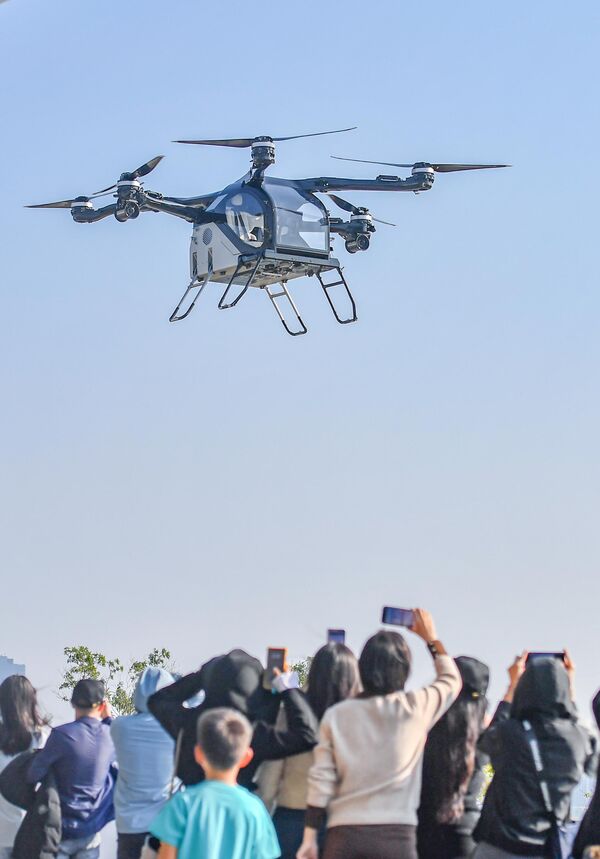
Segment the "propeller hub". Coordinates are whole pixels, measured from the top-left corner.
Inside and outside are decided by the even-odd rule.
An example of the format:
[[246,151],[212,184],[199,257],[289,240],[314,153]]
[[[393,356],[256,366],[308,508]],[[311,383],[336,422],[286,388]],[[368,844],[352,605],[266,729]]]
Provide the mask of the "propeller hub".
[[411,175],[417,175],[428,174],[434,177],[435,171],[432,165],[425,163],[415,163],[411,170]]
[[263,170],[275,163],[275,146],[271,137],[264,137],[255,139],[251,145],[251,160],[253,168]]
[[79,208],[92,209],[94,208],[92,203],[89,199],[85,198],[80,200],[73,200],[71,203],[70,208],[73,209]]

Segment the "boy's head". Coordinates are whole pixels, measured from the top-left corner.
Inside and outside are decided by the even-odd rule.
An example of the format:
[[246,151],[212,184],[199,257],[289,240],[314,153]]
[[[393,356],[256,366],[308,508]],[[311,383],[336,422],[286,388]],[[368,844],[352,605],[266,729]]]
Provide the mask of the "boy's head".
[[197,725],[197,744],[195,750],[196,761],[205,769],[207,776],[211,771],[218,773],[236,771],[245,766],[251,761],[253,753],[250,747],[252,728],[245,716],[231,708],[215,708],[207,711],[199,717]]

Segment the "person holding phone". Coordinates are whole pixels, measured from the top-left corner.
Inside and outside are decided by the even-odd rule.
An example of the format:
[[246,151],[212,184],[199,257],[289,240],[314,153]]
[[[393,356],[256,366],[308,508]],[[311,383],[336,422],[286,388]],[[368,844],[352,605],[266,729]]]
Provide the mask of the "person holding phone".
[[[542,859],[547,856],[552,840],[569,816],[571,794],[585,773],[594,768],[595,750],[591,735],[579,722],[573,698],[574,665],[566,650],[559,659],[552,655],[527,661],[527,651],[518,656],[508,670],[509,686],[488,729],[482,735],[478,744],[480,751],[489,755],[494,771],[494,777],[485,798],[480,819],[473,835],[478,844],[473,859],[508,859],[523,855]],[[538,771],[531,744],[532,733],[537,751],[537,765],[541,764],[543,772]],[[551,805],[551,815],[546,806],[546,800]]]
[[[218,707],[232,708],[246,716],[253,726],[252,742],[253,758],[251,763],[240,771],[240,783],[250,786],[260,762],[267,760],[274,760],[308,751],[317,744],[318,722],[305,696],[292,676],[286,672],[278,675],[273,664],[274,675],[268,689],[264,688],[265,671],[260,661],[242,650],[235,649],[204,664],[199,671],[187,675],[153,694],[148,700],[148,710],[175,740],[181,739],[177,775],[185,786],[196,784],[204,779],[204,773],[194,754],[197,718],[208,710]],[[183,706],[202,690],[205,696],[201,705],[195,707]],[[280,708],[284,709],[286,716],[286,728],[280,728],[275,724]]]
[[[273,820],[281,848],[281,859],[294,859],[302,841],[307,803],[308,774],[313,762],[313,751],[281,760],[265,762],[261,767],[257,776],[258,792],[269,810],[273,812]],[[361,688],[358,661],[352,651],[345,644],[329,642],[319,649],[311,661],[306,688],[306,697],[319,723],[328,709],[340,702],[358,694]],[[279,719],[280,728],[286,725],[285,713],[281,711]]]
[[424,609],[413,609],[411,631],[425,642],[433,658],[436,678],[430,685],[413,692],[404,689],[410,671],[411,653],[402,635],[394,631],[380,631],[367,641],[358,661],[363,691],[358,697],[341,702],[327,710],[321,722],[319,742],[308,778],[308,803],[303,841],[296,859],[319,859],[318,832],[327,815],[327,831],[323,859],[363,859],[370,856],[379,859],[417,859],[416,845],[417,811],[420,799],[422,759],[428,731],[458,696],[461,686],[460,672],[438,638],[433,618]]

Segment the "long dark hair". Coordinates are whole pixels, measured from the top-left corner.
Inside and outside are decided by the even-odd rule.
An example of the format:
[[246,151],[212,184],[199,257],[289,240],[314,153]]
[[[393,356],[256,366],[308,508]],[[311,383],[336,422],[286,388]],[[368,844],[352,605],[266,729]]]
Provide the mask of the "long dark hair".
[[[464,684],[458,698],[445,714],[430,731],[424,752],[421,813],[441,824],[452,824],[459,820],[464,812],[464,799],[470,782],[475,770],[477,743],[482,730],[487,704],[485,694],[489,677],[487,666],[469,657],[458,657],[457,662]],[[481,675],[473,686],[468,684],[475,674]]]
[[360,691],[360,679],[357,659],[351,650],[344,644],[330,642],[318,650],[311,662],[307,682],[307,698],[316,716],[320,721],[328,707],[355,695]]
[[15,755],[30,748],[32,735],[46,723],[41,717],[38,707],[35,689],[26,677],[18,675],[12,675],[5,679],[0,686],[0,751],[7,755]]

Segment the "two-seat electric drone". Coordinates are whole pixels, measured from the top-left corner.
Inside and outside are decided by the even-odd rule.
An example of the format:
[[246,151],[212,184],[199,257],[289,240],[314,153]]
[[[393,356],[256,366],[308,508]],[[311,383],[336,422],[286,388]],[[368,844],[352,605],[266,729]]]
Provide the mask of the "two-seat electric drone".
[[[131,172],[124,172],[117,183],[90,196],[33,206],[29,208],[69,208],[76,223],[93,223],[113,214],[120,223],[137,218],[141,212],[161,212],[182,218],[193,224],[190,254],[190,283],[170,318],[172,323],[187,317],[207,284],[213,282],[226,285],[218,303],[219,310],[235,307],[251,286],[266,292],[287,332],[295,337],[308,331],[286,286],[289,280],[305,276],[316,276],[337,321],[342,324],[357,321],[356,306],[338,260],[332,254],[331,233],[341,236],[349,253],[368,250],[376,220],[366,207],[356,206],[335,194],[339,191],[426,191],[432,187],[436,173],[503,167],[509,165],[425,163],[402,164],[372,161],[362,162],[411,169],[411,176],[380,175],[373,179],[323,177],[293,180],[265,176],[266,169],[275,163],[275,142],[354,130],[342,129],[337,131],[282,137],[263,136],[252,138],[213,140],[181,140],[176,143],[230,147],[251,149],[251,168],[242,178],[218,192],[190,198],[170,197],[144,188],[141,179],[153,171],[164,156],[157,156]],[[316,194],[326,194],[335,205],[350,215],[348,220],[332,216]],[[96,210],[91,199],[113,193],[116,201]],[[333,280],[323,278],[328,271],[333,273]]]

